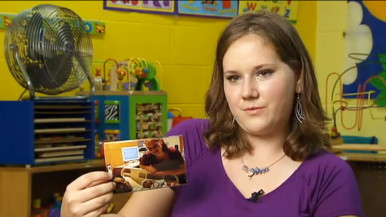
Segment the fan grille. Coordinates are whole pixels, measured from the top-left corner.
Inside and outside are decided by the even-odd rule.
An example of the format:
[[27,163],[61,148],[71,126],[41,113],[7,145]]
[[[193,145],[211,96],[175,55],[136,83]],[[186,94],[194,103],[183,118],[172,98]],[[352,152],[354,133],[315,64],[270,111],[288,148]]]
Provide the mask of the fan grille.
[[[89,70],[91,67],[93,54],[91,37],[86,30],[86,26],[84,22],[76,13],[69,9],[52,5],[40,5],[18,14],[13,20],[7,32],[5,41],[6,59],[10,70],[15,78],[23,87],[28,88],[27,79],[31,81],[34,91],[51,95],[57,94],[69,91],[79,87],[89,75]],[[23,76],[22,69],[24,67],[27,73],[27,77]],[[20,64],[17,62],[17,53],[20,57]]]

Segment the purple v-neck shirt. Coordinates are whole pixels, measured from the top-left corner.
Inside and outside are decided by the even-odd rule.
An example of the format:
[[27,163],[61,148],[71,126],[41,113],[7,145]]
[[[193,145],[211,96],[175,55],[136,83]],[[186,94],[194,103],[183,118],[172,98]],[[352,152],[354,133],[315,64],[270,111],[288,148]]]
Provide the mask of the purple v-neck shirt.
[[[171,130],[167,135],[183,135],[185,142],[185,157],[187,168],[188,184],[174,188],[176,195],[175,202],[171,217],[240,217],[249,216],[272,217],[330,217],[346,215],[352,215],[363,216],[360,195],[356,180],[351,168],[346,162],[335,155],[323,150],[308,159],[281,185],[273,191],[263,196],[255,203],[246,199],[231,181],[225,172],[222,162],[220,149],[213,152],[208,149],[202,134],[207,130],[210,124],[208,120],[198,119],[193,119],[181,123]],[[256,185],[256,191],[261,189]]]

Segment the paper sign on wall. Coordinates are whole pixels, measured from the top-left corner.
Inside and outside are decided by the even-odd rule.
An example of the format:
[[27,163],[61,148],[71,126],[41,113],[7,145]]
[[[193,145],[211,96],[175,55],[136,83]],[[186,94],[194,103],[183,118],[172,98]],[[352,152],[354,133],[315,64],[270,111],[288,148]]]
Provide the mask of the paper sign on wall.
[[140,0],[142,1],[136,0],[108,0],[104,2],[104,9],[117,10],[127,11],[142,12],[153,13],[174,14],[175,12],[175,1],[171,0]]
[[290,0],[284,1],[272,0],[274,1],[239,1],[239,14],[241,14],[249,12],[256,12],[262,10],[266,10],[275,12],[285,17],[290,21],[293,23],[297,23],[298,5],[298,1],[294,1]]

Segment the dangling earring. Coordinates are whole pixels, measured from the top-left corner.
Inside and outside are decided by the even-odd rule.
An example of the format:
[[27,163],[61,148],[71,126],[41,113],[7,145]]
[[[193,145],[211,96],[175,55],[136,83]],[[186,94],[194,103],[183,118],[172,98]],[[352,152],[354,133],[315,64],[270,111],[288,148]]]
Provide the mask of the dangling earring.
[[297,100],[295,109],[295,113],[296,117],[300,123],[303,123],[304,118],[305,120],[303,113],[302,107],[300,94],[297,94]]

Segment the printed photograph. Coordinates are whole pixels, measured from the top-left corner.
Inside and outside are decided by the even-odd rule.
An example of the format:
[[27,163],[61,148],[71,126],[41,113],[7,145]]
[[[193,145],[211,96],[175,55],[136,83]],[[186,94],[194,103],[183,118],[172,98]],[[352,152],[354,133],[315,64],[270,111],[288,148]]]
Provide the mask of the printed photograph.
[[184,151],[184,141],[182,136],[169,136],[171,137],[141,139],[135,140],[118,141],[104,142],[104,148],[105,164],[108,171],[112,173],[114,182],[116,182],[116,186],[115,193],[129,192],[181,185],[187,183],[186,170]]

